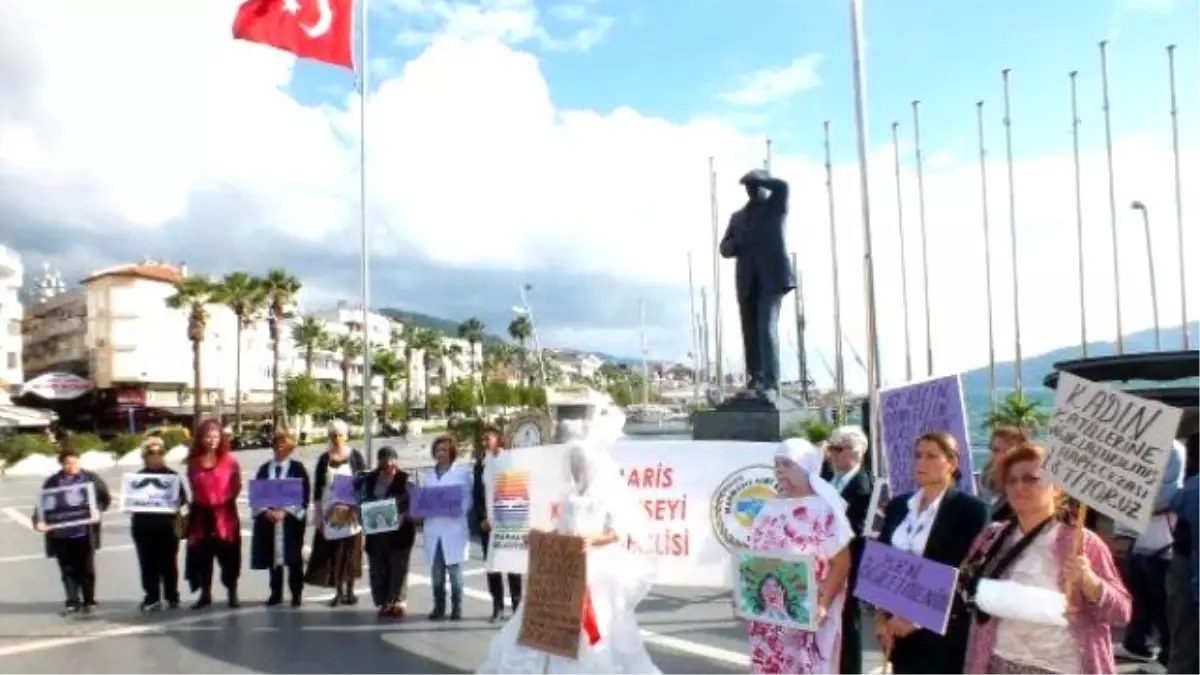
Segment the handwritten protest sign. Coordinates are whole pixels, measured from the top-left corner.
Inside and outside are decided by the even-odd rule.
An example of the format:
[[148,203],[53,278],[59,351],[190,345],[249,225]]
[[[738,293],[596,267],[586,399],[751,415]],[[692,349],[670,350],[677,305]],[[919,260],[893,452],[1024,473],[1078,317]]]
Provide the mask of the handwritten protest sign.
[[1181,410],[1122,392],[1105,384],[1095,383],[1065,372],[1060,371],[1054,411],[1049,429],[1050,442],[1045,467],[1052,480],[1062,486],[1067,493],[1118,523],[1142,532],[1148,527],[1182,415]]
[[530,547],[528,589],[522,605],[524,613],[518,637],[518,644],[547,653],[577,661],[580,645],[582,617],[587,588],[587,556],[581,537],[535,530],[529,533]]
[[861,600],[905,619],[917,626],[945,636],[958,578],[958,569],[885,545],[875,540],[866,540],[853,595]]
[[135,473],[122,475],[121,511],[132,513],[174,513],[178,510],[181,485],[179,476],[171,474],[156,474]]
[[733,608],[735,617],[781,626],[788,629],[809,631],[817,629],[818,586],[816,582],[814,561],[811,556],[797,556],[781,554],[766,554],[743,550],[734,552],[731,558],[733,585]]
[[300,508],[303,504],[303,480],[296,478],[285,479],[260,479],[250,480],[248,484],[248,497],[251,510],[255,511],[263,509],[290,508]]
[[901,495],[916,490],[913,465],[916,440],[923,434],[938,431],[948,432],[957,440],[960,452],[959,467],[961,474],[958,489],[969,494],[975,494],[966,410],[959,375],[950,375],[879,390],[879,404],[882,446],[887,458],[889,481],[893,495]]
[[354,481],[353,477],[339,474],[334,476],[330,488],[332,491],[332,502],[336,504],[357,505],[357,499],[354,487]]
[[456,518],[463,516],[463,487],[458,484],[448,486],[425,486],[413,488],[412,492],[411,511],[415,517],[429,518],[438,517]]
[[95,486],[91,481],[42,490],[37,501],[38,520],[50,530],[97,522],[100,518],[96,497]]

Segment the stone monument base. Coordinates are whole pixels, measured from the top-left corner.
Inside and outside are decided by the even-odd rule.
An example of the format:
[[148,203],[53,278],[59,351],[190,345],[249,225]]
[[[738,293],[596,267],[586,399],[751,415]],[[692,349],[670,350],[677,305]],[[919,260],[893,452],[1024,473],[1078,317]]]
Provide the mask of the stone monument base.
[[732,397],[723,402],[714,409],[695,413],[693,420],[693,440],[728,440],[762,442],[780,442],[783,438],[783,431],[790,426],[805,419],[805,411],[784,397],[773,403],[765,399]]

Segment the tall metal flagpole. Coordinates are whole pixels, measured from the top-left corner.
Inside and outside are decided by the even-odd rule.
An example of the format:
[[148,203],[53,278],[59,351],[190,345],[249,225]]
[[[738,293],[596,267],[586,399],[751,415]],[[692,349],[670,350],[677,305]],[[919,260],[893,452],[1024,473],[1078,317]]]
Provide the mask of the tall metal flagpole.
[[875,286],[870,215],[870,200],[867,131],[867,121],[861,8],[859,0],[850,0],[854,96],[861,208],[863,235],[864,287],[868,356],[867,381],[870,406],[869,427],[871,435],[872,465],[874,471],[881,475],[885,468],[881,465],[882,455],[880,451],[879,416],[877,409],[877,396],[881,375],[876,317]]
[[1177,249],[1179,260],[1182,348],[1188,351],[1189,345],[1188,308],[1186,290],[1186,268],[1184,248],[1184,235],[1181,174],[1179,144],[1178,111],[1176,100],[1175,53],[1175,45],[1169,45],[1167,49],[1169,73],[1170,103],[1170,110],[1172,133],[1175,186],[1175,204],[1177,228]]
[[772,141],[769,137],[766,141],[766,152],[764,162],[764,169],[768,172],[770,172],[772,167]]
[[372,400],[372,346],[370,342],[370,286],[367,165],[367,100],[369,89],[369,64],[368,51],[369,41],[368,0],[359,0],[360,18],[360,55],[359,59],[360,85],[360,201],[362,312],[364,338],[363,353],[363,412],[365,457],[368,467],[373,463],[374,453],[372,448],[374,412]]
[[927,367],[927,375],[933,377],[934,367],[931,324],[931,311],[926,220],[925,195],[923,177],[923,159],[920,130],[919,100],[912,101],[916,170],[918,193],[919,217],[920,224],[923,290]]
[[794,251],[791,255],[791,262],[796,279],[796,288],[794,294],[794,305],[796,316],[797,342],[798,372],[803,400],[805,405],[809,405],[809,394],[805,337],[805,310],[804,306],[802,273],[798,265],[798,256]]
[[1099,45],[1101,68],[1104,124],[1106,144],[1108,187],[1110,212],[1110,222],[1113,252],[1113,265],[1115,290],[1116,340],[1118,354],[1124,354],[1125,350],[1122,317],[1122,299],[1120,277],[1120,255],[1119,250],[1112,139],[1107,60],[1107,41],[1101,41]]
[[902,301],[905,355],[905,381],[913,381],[910,329],[910,322],[906,250],[904,222],[900,154],[898,136],[899,122],[892,122],[892,136],[894,151],[894,169],[896,188],[897,218],[897,224],[899,235],[899,243]]
[[1009,88],[1011,69],[1004,69],[1002,73],[1004,86],[1004,118],[1003,123],[1005,128],[1008,186],[1009,215],[1013,285],[1014,334],[1015,358],[1015,389],[1018,394],[1023,394],[1022,357],[1020,326],[1020,276],[1018,266],[1018,245],[1015,208],[1015,194],[1014,161],[1012,145],[1012,127]]
[[842,341],[839,258],[837,240],[835,201],[831,158],[830,121],[824,121],[824,144],[827,196],[828,200],[832,265],[833,320],[835,333],[834,350],[834,381],[837,404],[836,412],[839,424],[845,419],[845,375]]
[[1144,227],[1149,277],[1155,344],[1155,351],[1161,351],[1162,347],[1157,295],[1156,274],[1152,244],[1150,221],[1147,207],[1143,202],[1135,200],[1131,205],[1132,209],[1141,213]]
[[1077,97],[1077,71],[1071,71],[1069,75],[1070,81],[1070,94],[1071,102],[1075,203],[1077,231],[1077,245],[1079,288],[1081,347],[1083,357],[1088,358],[1087,328],[1086,323],[1086,297],[1083,217],[1081,191],[1081,172],[1079,142],[1079,132],[1080,120],[1078,116]]
[[984,101],[976,102],[981,186],[982,223],[984,234],[987,321],[988,327],[989,367],[989,390],[990,410],[996,410],[996,371],[993,304],[989,214],[986,159],[983,113]]
[[701,285],[700,291],[701,307],[701,334],[704,369],[706,381],[711,382],[711,378],[713,373],[712,354],[710,350],[710,329],[708,307],[708,300],[707,289]]
[[710,199],[713,252],[714,315],[713,328],[715,366],[714,370],[717,390],[719,394],[723,395],[724,389],[722,337],[720,269],[719,260],[719,242],[720,238],[718,220],[718,210],[715,161],[710,155],[709,160]]
[[695,295],[695,290],[693,274],[693,261],[692,252],[688,250],[687,256],[689,299],[692,348],[693,380],[693,404],[698,403],[700,388],[700,373],[699,362],[700,358],[698,328],[696,320]]

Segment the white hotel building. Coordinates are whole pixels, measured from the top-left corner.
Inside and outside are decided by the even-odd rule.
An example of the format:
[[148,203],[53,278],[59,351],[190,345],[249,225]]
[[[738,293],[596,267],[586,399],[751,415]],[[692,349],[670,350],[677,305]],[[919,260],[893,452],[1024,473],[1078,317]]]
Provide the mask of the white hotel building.
[[23,283],[24,270],[20,257],[15,251],[0,244],[0,390],[8,390],[24,382],[22,358],[23,350],[21,331],[21,323],[23,311],[19,293]]
[[[93,381],[96,388],[96,415],[112,423],[132,415],[140,428],[161,417],[192,414],[192,346],[187,337],[187,312],[165,306],[187,268],[150,261],[96,271],[70,291],[49,268],[33,285],[33,300],[24,312],[24,367],[29,377],[52,372],[70,372]],[[206,414],[232,414],[237,390],[238,361],[236,319],[227,307],[212,304],[201,352],[203,404]],[[258,416],[270,411],[273,358],[268,322],[260,320],[242,329],[241,368],[242,413]],[[346,302],[332,309],[313,313],[331,334],[362,334],[362,312]],[[287,320],[281,328],[280,365],[283,376],[304,372],[304,350],[296,346],[291,334],[300,317]],[[372,343],[380,347],[391,345],[393,331],[402,335],[402,325],[373,312],[368,317],[368,333]],[[319,350],[314,361],[314,377],[341,386],[341,354]],[[414,353],[410,376],[414,405],[425,404],[423,358]],[[364,367],[360,356],[352,365],[348,379],[356,400],[360,398]],[[469,359],[464,356],[462,364],[443,364],[450,381],[469,373]],[[382,380],[375,378],[372,400],[380,402]],[[402,401],[404,384],[392,400]],[[394,348],[403,354],[402,339]]]

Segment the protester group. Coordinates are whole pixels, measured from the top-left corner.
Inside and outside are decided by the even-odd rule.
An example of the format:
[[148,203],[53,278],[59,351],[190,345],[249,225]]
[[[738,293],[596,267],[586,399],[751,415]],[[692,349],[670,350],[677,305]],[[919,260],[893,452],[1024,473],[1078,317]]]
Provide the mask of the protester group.
[[[895,673],[1115,673],[1113,630],[1124,627],[1125,651],[1150,657],[1148,635],[1157,633],[1161,660],[1170,672],[1197,672],[1197,553],[1198,453],[1196,433],[1172,446],[1148,522],[1131,532],[1124,575],[1114,560],[1115,541],[1088,528],[1084,497],[1067,492],[1053,477],[1051,451],[1017,427],[996,427],[990,433],[990,459],[979,475],[978,490],[960,487],[967,449],[945,430],[923,431],[908,448],[913,489],[885,500],[865,460],[870,452],[868,436],[858,427],[842,426],[819,446],[795,437],[772,447],[774,496],[754,502],[745,545],[730,551],[733,612],[745,620],[749,668],[754,673],[862,673],[865,631],[871,631]],[[141,489],[162,489],[163,499],[126,504],[142,574],[144,612],[180,606],[178,543],[185,543],[184,578],[199,610],[212,605],[216,572],[229,607],[238,607],[242,549],[238,497],[248,491],[253,520],[250,569],[268,571],[269,605],[300,605],[306,587],[332,588],[331,606],[356,605],[355,587],[367,559],[372,600],[381,618],[405,617],[411,557],[419,543],[433,585],[432,621],[463,618],[463,570],[473,535],[482,543],[494,623],[507,619],[478,672],[658,673],[638,628],[635,609],[658,579],[656,557],[639,543],[651,536],[646,511],[605,443],[572,441],[556,451],[561,464],[551,533],[526,532],[527,562],[521,568],[497,565],[489,534],[501,509],[497,466],[528,449],[507,450],[500,429],[483,428],[471,468],[459,465],[455,439],[439,437],[430,449],[433,466],[409,475],[391,448],[380,448],[374,469],[347,442],[347,425],[336,420],[329,425],[329,445],[311,471],[291,457],[296,443],[286,432],[275,435],[274,454],[244,487],[238,462],[217,422],[201,423],[181,476],[163,463],[163,446],[152,439],[144,445],[145,468],[124,480],[123,499]],[[95,552],[100,546],[100,513],[114,501],[101,477],[79,468],[74,451],[63,449],[60,472],[47,480],[34,519],[61,571],[68,615],[96,606]],[[547,599],[550,541],[548,535],[569,539],[554,557],[587,563],[560,573],[579,581],[579,593]],[[47,526],[44,514],[56,513],[53,496],[82,485],[93,517]],[[304,550],[309,519],[314,533],[307,561]],[[505,613],[505,582],[513,615]]]

